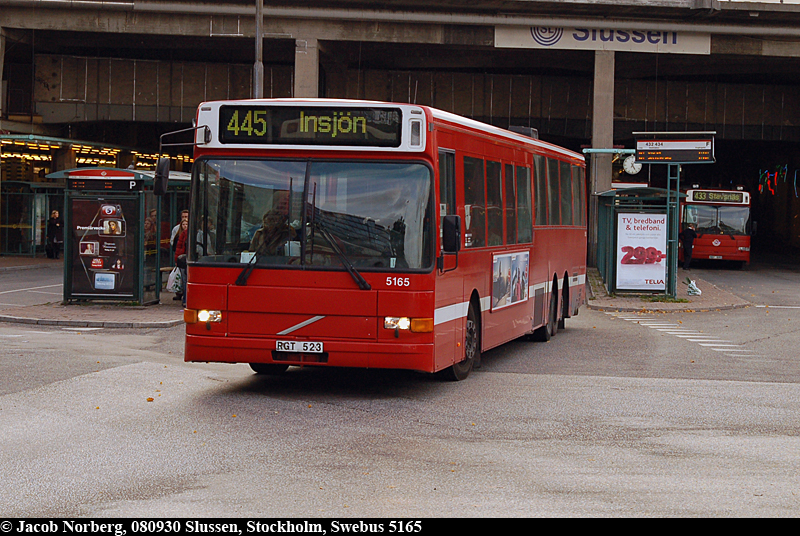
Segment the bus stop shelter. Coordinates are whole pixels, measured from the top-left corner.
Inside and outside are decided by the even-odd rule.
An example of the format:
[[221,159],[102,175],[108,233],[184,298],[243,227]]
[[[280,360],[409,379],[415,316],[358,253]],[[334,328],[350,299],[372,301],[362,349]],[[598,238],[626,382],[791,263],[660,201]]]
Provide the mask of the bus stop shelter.
[[165,218],[164,209],[168,212],[178,193],[188,195],[188,175],[172,182],[171,189],[172,199],[167,196],[164,208],[153,192],[153,172],[107,168],[78,168],[54,173],[47,177],[65,180],[64,209],[65,236],[64,263],[64,302],[91,300],[106,300],[132,302],[144,305],[158,302],[160,297],[162,268],[168,270],[171,265],[170,233],[172,227]]
[[[598,224],[597,265],[604,284],[608,292],[669,293],[670,283],[677,275],[672,273],[673,259],[677,259],[677,239],[670,236],[668,225],[678,218],[678,203],[668,203],[668,190],[649,187],[636,187],[610,190],[598,195]],[[674,190],[670,195],[675,196]],[[685,193],[678,196],[685,197]]]

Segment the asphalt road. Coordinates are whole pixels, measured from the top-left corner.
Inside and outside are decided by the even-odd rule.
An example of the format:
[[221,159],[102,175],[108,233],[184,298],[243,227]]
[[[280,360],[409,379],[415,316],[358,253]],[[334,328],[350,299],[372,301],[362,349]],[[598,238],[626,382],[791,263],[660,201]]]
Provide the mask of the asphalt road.
[[61,301],[63,297],[63,269],[60,263],[31,269],[19,269],[4,271],[0,271],[0,310],[15,307]]
[[[799,302],[797,291],[780,303],[723,312],[642,315],[585,310],[548,344],[519,340],[484,354],[483,367],[461,383],[441,383],[424,374],[387,371],[292,369],[282,378],[258,378],[246,365],[183,364],[181,328],[144,330],[35,328],[0,323],[0,475],[0,512],[11,517],[426,517],[651,516],[796,517],[800,505],[800,369],[795,354],[800,340],[797,310],[775,306]],[[775,276],[753,270],[748,289],[756,303],[767,305],[775,289],[790,293],[795,272]]]

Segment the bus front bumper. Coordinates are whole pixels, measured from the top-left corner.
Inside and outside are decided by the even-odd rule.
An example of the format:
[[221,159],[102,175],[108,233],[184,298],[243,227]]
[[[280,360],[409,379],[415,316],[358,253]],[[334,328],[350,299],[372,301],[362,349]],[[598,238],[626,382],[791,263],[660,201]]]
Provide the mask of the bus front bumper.
[[302,366],[310,365],[320,366],[394,369],[403,369],[434,372],[434,344],[411,343],[343,340],[339,341],[324,341],[324,353],[280,352],[276,351],[276,339],[261,339],[229,337],[200,336],[187,334],[185,341],[185,362],[257,363],[268,363]]

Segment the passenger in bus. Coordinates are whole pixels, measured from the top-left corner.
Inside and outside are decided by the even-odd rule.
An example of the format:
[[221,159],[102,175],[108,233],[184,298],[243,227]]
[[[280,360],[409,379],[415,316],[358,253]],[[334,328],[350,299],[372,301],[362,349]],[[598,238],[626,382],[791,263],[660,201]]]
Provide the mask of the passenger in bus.
[[692,258],[693,242],[697,237],[697,234],[694,228],[694,225],[690,223],[680,234],[679,237],[682,243],[683,249],[683,270],[689,270]]
[[214,226],[213,219],[204,216],[201,220],[201,228],[197,231],[196,240],[196,250],[198,256],[209,255],[214,255],[215,253],[216,232]]
[[264,214],[262,221],[262,227],[256,231],[250,244],[249,250],[260,255],[281,255],[285,254],[284,246],[288,242],[295,239],[297,234],[294,228],[289,224],[287,216],[278,210],[274,209]]

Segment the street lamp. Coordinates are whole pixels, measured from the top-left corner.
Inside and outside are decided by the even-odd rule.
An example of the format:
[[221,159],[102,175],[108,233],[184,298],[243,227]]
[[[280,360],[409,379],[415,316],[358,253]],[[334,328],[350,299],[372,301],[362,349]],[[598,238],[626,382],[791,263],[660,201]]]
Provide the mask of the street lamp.
[[263,65],[262,61],[263,49],[263,0],[256,0],[255,19],[255,61],[253,73],[253,97],[258,99],[263,98]]

